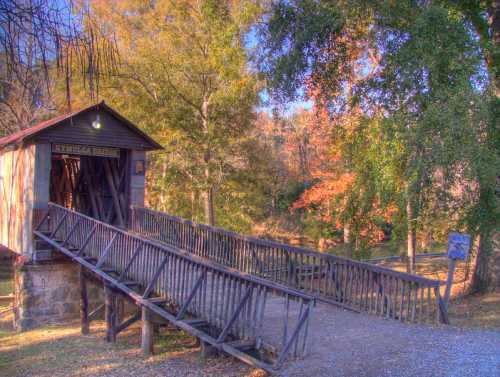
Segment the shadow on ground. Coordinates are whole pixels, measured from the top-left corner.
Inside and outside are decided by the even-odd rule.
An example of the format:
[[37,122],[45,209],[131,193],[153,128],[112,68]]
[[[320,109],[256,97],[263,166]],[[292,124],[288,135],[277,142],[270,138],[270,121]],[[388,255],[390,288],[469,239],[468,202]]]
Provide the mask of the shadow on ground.
[[51,377],[66,376],[213,376],[259,376],[258,372],[237,361],[227,357],[218,357],[207,359],[200,358],[195,339],[181,331],[168,328],[161,331],[155,342],[155,355],[147,358],[142,356],[139,348],[140,338],[140,328],[137,324],[119,335],[117,343],[111,344],[104,341],[104,323],[96,322],[87,336],[81,336],[77,323],[67,326],[50,326],[18,334],[0,330],[0,376],[10,377],[23,376]]

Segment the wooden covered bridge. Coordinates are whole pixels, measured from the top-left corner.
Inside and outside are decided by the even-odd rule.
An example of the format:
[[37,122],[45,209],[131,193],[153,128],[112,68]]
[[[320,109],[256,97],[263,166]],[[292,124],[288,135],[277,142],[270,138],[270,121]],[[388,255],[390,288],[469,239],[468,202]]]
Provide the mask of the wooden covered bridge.
[[[203,225],[144,208],[146,152],[162,147],[103,102],[79,111],[50,120],[0,140],[0,242],[20,256],[15,281],[16,325],[21,330],[80,314],[83,334],[89,332],[89,322],[104,311],[107,328],[107,339],[112,342],[122,330],[138,320],[142,320],[142,348],[146,354],[152,352],[154,324],[167,322],[199,338],[204,349],[224,351],[245,362],[269,371],[281,367],[285,361],[307,355],[308,329],[314,319],[314,305],[319,301],[355,311],[362,311],[400,321],[417,322],[447,322],[447,314],[440,298],[439,282],[364,263],[278,243],[248,237]],[[89,297],[89,286],[97,284],[105,292],[97,297]],[[122,299],[131,302],[129,315],[126,319],[119,304]]]

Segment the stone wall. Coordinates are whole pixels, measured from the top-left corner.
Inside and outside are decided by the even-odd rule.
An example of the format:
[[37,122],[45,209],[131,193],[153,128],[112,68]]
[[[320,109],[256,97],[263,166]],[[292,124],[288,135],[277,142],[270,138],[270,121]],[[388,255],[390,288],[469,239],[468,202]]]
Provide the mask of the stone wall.
[[[66,322],[79,318],[80,302],[79,267],[73,262],[62,261],[48,264],[33,264],[29,263],[15,267],[14,287],[15,299],[14,325],[17,331],[25,331],[45,324]],[[91,309],[102,303],[102,288],[90,281],[88,284],[90,305]]]

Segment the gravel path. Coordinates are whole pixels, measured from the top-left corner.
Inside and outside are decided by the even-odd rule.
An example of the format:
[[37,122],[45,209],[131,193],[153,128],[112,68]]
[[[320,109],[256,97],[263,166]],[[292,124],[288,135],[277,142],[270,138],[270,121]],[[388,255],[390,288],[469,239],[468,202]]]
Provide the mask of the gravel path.
[[465,330],[450,326],[433,327],[429,326],[404,324],[391,320],[387,320],[369,315],[350,312],[324,304],[319,304],[313,311],[314,316],[310,325],[308,342],[308,355],[303,359],[288,363],[279,374],[283,376],[354,376],[358,377],[407,376],[423,377],[427,376],[460,377],[464,376],[485,377],[500,377],[500,330]]
[[[324,304],[318,304],[315,308],[309,330],[308,355],[302,359],[288,362],[277,375],[281,377],[332,377],[336,376],[369,377],[463,377],[500,377],[500,330],[465,330],[449,326],[434,327],[403,324],[369,315],[355,313]],[[140,324],[134,325],[119,336],[117,344],[109,344],[104,341],[104,323],[93,323],[91,335],[81,336],[79,325],[50,327],[20,334],[0,333],[0,377],[99,377],[144,376],[193,377],[223,376],[228,377],[263,377],[263,373],[227,356],[221,356],[204,361],[200,359],[198,349],[192,347],[193,339],[173,331],[165,331],[166,337],[161,342],[157,342],[158,354],[149,358],[142,357],[139,346],[140,340]],[[277,331],[271,318],[266,327],[267,336],[272,338]]]

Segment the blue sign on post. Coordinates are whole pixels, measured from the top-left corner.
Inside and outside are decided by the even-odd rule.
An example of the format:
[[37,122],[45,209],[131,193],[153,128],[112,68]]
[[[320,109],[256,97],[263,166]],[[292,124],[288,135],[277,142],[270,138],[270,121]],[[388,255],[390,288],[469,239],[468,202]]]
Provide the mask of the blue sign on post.
[[470,249],[471,239],[470,235],[456,232],[450,232],[448,239],[448,250],[447,254],[450,259],[466,260]]

